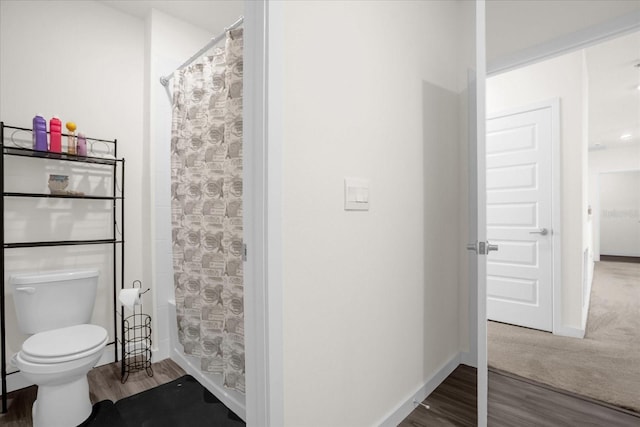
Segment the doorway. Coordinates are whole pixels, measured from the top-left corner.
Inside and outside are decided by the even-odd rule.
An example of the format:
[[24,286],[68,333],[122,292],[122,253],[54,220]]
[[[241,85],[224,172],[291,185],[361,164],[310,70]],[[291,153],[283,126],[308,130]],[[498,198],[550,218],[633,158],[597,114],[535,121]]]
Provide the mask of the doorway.
[[[637,105],[637,71],[633,70],[634,55],[624,54],[624,48],[615,46],[617,42],[637,47],[640,42],[637,34],[631,34],[582,50],[573,52],[493,77],[488,80],[488,112],[498,104],[491,91],[499,80],[504,88],[509,84],[510,89],[502,91],[504,99],[522,104],[552,96],[561,98],[561,131],[562,217],[560,223],[563,228],[560,255],[562,262],[560,290],[563,300],[555,300],[554,321],[559,326],[552,331],[567,338],[502,324],[489,324],[489,365],[572,392],[637,411],[632,402],[613,396],[617,385],[607,393],[600,393],[605,383],[618,384],[614,379],[636,374],[627,362],[619,360],[618,367],[624,366],[624,372],[612,365],[610,370],[599,373],[607,381],[595,380],[589,364],[596,360],[608,360],[604,353],[613,346],[602,341],[614,335],[613,331],[603,332],[603,318],[621,310],[609,308],[608,314],[603,309],[602,301],[614,299],[606,294],[615,286],[614,276],[597,265],[592,290],[593,262],[609,242],[600,234],[604,232],[620,236],[621,229],[630,236],[616,249],[606,250],[625,254],[635,243],[638,202],[633,197],[624,198],[624,187],[635,185],[636,193],[638,186],[635,175],[604,176],[602,167],[610,167],[615,152],[623,153],[625,163],[616,165],[617,173],[623,168],[632,168],[627,162],[638,165],[637,133],[639,126]],[[600,109],[607,109],[607,92],[618,92],[618,86],[625,86],[619,91],[636,103],[627,108],[635,115],[620,126],[630,130],[623,132],[619,127],[608,135],[601,129],[612,128],[613,118],[600,114]],[[597,82],[604,74],[604,64],[617,63],[618,77],[608,79],[608,89],[601,88]],[[602,207],[602,190],[594,197],[594,183],[605,187],[607,208]],[[517,363],[507,366],[491,355],[507,355]],[[600,55],[613,52],[621,56],[614,62],[611,57],[605,61]],[[634,269],[629,274],[613,268],[618,276],[633,277]],[[589,382],[598,382],[598,390],[589,390]],[[560,376],[574,379],[564,384],[557,380]],[[602,225],[605,215],[610,223],[606,232]],[[636,338],[624,336],[617,341],[631,342]],[[575,361],[582,362],[563,365],[563,361]],[[636,80],[625,81],[627,73]],[[627,117],[624,110],[617,118]],[[600,122],[605,119],[610,120],[606,126]],[[523,101],[523,93],[531,97]],[[639,312],[636,306],[630,313]],[[599,241],[600,252],[595,251]],[[621,346],[619,354],[626,352]],[[602,361],[593,364],[603,366]],[[627,132],[629,137],[621,138]]]
[[599,176],[599,250],[601,259],[606,256],[610,260],[622,260],[628,258],[637,258],[640,263],[640,191],[640,170],[633,171],[603,172]]

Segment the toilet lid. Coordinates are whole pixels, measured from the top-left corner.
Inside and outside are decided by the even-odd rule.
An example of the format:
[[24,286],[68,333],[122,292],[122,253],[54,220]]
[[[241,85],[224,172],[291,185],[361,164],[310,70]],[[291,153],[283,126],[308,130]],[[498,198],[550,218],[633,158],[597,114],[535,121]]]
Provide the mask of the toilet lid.
[[38,333],[32,336],[25,341],[22,346],[22,354],[28,358],[35,358],[43,361],[47,359],[54,359],[59,361],[62,358],[71,358],[75,355],[81,353],[85,353],[97,347],[104,345],[107,339],[107,331],[100,326],[87,324],[82,324]]

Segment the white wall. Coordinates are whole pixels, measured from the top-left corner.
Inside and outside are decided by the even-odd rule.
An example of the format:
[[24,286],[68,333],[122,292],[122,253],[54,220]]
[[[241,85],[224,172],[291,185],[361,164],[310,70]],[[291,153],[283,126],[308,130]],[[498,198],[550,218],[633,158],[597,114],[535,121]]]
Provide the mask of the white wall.
[[[41,112],[47,119],[57,113],[63,122],[74,121],[87,136],[105,139],[118,139],[118,156],[126,158],[126,251],[125,282],[129,284],[136,279],[146,280],[141,267],[143,217],[141,213],[142,175],[142,128],[144,27],[142,21],[92,1],[32,1],[10,2],[2,1],[0,8],[0,117],[5,123],[30,128],[32,117]],[[106,202],[43,200],[29,201],[11,201],[12,205],[7,206],[7,217],[14,222],[7,224],[8,238],[19,240],[78,239],[108,237],[110,216]],[[111,279],[111,247],[77,247],[13,250],[7,251],[7,273],[18,270],[38,270],[95,266],[101,270],[101,284],[92,321],[112,330]],[[17,162],[12,158],[7,158],[13,165],[7,172],[7,185],[22,185],[23,190],[48,192],[46,185],[47,173],[63,170],[62,162],[38,162],[28,159]],[[110,183],[103,175],[75,165],[65,171],[72,175],[70,188],[91,193],[103,193]],[[10,294],[7,309],[8,356],[18,351],[24,337],[18,334]],[[88,181],[80,177],[84,172],[92,175]]]
[[640,145],[636,144],[617,148],[611,148],[589,151],[588,155],[589,173],[589,203],[592,207],[594,250],[595,261],[599,260],[600,250],[600,191],[599,178],[603,173],[607,173],[625,171],[640,170]]
[[153,241],[151,254],[153,281],[156,290],[155,301],[159,327],[155,342],[161,355],[168,356],[168,330],[165,322],[176,320],[167,318],[167,308],[168,300],[173,297],[173,278],[171,232],[170,169],[171,113],[171,98],[173,79],[166,88],[158,82],[161,76],[167,76],[188,58],[205,45],[212,36],[209,32],[193,26],[154,9],[147,18],[147,41],[149,60],[148,76],[149,106],[149,149],[148,153],[149,163],[151,206],[151,230]]
[[560,142],[561,146],[561,242],[562,272],[561,276],[562,296],[562,323],[564,327],[582,329],[582,298],[583,252],[588,243],[584,237],[583,230],[586,225],[586,201],[583,195],[586,184],[586,157],[585,110],[586,97],[584,81],[583,56],[581,51],[570,54],[492,77],[487,80],[487,115],[558,97],[560,98],[561,132]]
[[[458,355],[458,299],[459,273],[458,222],[461,214],[458,203],[459,151],[455,122],[458,104],[450,104],[460,91],[458,29],[459,5],[454,2],[306,2],[284,2],[284,63],[283,220],[284,424],[292,426],[362,426],[379,424],[447,362]],[[346,175],[370,179],[370,209],[367,213],[343,211],[343,179]],[[431,115],[438,99],[446,101],[440,117]]]

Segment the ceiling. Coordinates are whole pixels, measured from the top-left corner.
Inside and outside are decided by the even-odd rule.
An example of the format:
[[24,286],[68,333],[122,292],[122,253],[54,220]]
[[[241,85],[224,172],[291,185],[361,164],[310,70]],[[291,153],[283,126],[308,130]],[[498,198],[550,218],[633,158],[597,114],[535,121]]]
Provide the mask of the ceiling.
[[[635,64],[640,62],[640,32],[612,40],[587,48],[586,52],[589,80],[589,148],[610,148],[627,144],[640,144],[640,92],[637,88],[640,83],[640,68],[634,68]],[[487,0],[487,58],[491,60],[583,29],[625,14],[640,11],[640,0],[549,0],[542,2],[538,0]],[[144,19],[153,8],[208,31],[214,36],[221,32],[243,14],[243,0],[138,0],[132,1],[110,0],[99,0],[104,4]],[[620,135],[631,132],[632,138],[624,143],[620,139]]]
[[[640,144],[640,92],[638,88],[640,84],[640,67],[635,66],[640,64],[640,32],[631,34],[590,47],[586,49],[586,56],[588,80],[589,130],[589,148],[612,148],[636,144]],[[624,134],[630,134],[632,138],[625,140],[619,139]]]
[[[638,15],[640,11],[640,0],[486,0],[486,42],[487,62],[491,62],[564,37],[569,37],[587,29],[602,26],[621,18]],[[588,82],[588,95],[589,115],[588,136],[590,149],[614,148],[640,143],[640,92],[637,88],[640,83],[640,69],[633,66],[640,62],[640,33],[634,33],[585,48]],[[625,141],[619,140],[622,134],[631,134],[631,138]]]
[[635,0],[486,0],[486,25],[487,61],[490,63],[498,59],[532,47],[546,43],[610,21],[622,17],[640,13],[640,1]]
[[127,13],[144,19],[152,8],[211,32],[212,37],[224,31],[224,28],[235,22],[243,13],[244,9],[243,0],[217,0],[213,1],[197,0],[136,0],[132,1],[112,0],[98,0],[102,3]]

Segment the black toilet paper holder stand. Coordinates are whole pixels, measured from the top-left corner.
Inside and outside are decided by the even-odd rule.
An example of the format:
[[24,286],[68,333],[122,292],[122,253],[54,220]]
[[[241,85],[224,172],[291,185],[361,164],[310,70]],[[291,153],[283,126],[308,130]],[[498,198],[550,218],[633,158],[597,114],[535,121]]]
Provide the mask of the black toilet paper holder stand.
[[[121,383],[126,383],[130,373],[145,370],[148,376],[153,376],[153,370],[151,366],[152,352],[151,354],[152,343],[151,334],[152,336],[151,316],[143,313],[142,304],[133,306],[133,313],[125,318],[124,315],[124,307],[121,308],[122,324],[121,363]],[[133,288],[142,288],[142,282],[136,279],[132,284]],[[148,287],[147,289],[139,294],[142,295],[150,291]]]

